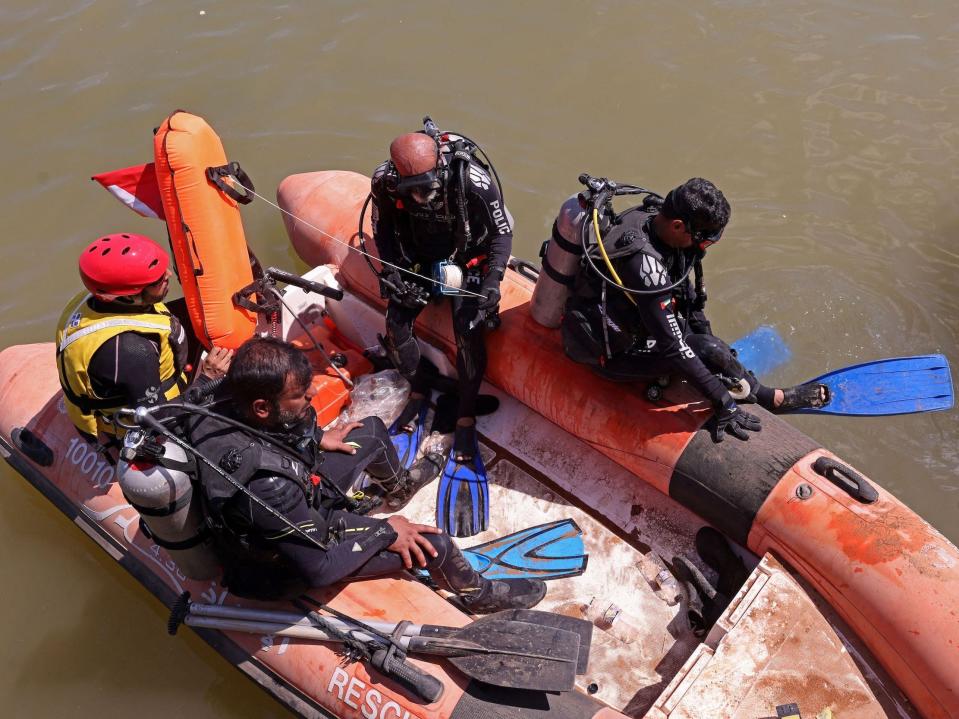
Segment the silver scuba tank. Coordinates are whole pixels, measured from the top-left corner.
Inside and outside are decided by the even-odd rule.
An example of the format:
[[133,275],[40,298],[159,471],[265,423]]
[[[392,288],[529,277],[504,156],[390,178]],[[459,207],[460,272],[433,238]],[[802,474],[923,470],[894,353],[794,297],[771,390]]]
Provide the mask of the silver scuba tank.
[[555,222],[555,230],[562,243],[555,235],[547,242],[542,265],[531,299],[531,314],[538,323],[549,328],[555,328],[559,326],[564,312],[566,301],[571,292],[571,285],[579,271],[582,252],[582,226],[586,213],[580,205],[577,196],[573,195],[561,207]]
[[125,498],[140,514],[140,526],[155,544],[166,549],[170,557],[187,577],[198,580],[213,579],[219,575],[221,567],[214,550],[212,537],[207,530],[204,522],[199,492],[195,492],[190,474],[185,469],[188,460],[186,451],[172,442],[165,442],[162,446],[162,457],[153,458],[151,454],[141,451],[145,438],[140,430],[131,430],[126,435],[117,470],[118,481]]

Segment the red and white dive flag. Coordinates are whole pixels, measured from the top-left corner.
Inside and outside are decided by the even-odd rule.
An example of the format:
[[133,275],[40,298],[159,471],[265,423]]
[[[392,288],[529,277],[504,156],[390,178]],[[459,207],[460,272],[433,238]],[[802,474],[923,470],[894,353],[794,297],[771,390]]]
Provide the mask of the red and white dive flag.
[[99,183],[125,205],[141,216],[160,219],[165,219],[162,201],[156,176],[154,163],[149,163],[94,175],[91,179]]

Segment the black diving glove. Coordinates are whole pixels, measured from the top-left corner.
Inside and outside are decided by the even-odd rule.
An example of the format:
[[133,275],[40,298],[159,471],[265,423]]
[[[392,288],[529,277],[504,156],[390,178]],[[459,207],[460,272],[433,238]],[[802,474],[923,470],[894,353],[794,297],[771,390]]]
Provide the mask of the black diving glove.
[[732,399],[731,401],[716,412],[715,423],[712,432],[714,442],[718,443],[724,441],[726,432],[745,442],[750,438],[747,432],[761,432],[761,423],[759,419],[741,409]]
[[387,266],[379,276],[380,293],[381,297],[405,307],[414,308],[426,305],[428,300],[426,291],[414,283],[409,283],[404,280],[399,270],[395,268]]
[[483,280],[480,291],[484,298],[479,300],[478,307],[482,310],[489,310],[495,308],[499,303],[501,296],[499,287],[503,276],[503,271],[493,267]]

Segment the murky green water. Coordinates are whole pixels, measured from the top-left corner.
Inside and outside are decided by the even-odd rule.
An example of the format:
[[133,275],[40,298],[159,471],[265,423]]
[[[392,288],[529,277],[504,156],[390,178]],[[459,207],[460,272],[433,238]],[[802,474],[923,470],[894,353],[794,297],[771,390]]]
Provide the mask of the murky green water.
[[[151,130],[177,107],[204,114],[266,195],[291,172],[338,168],[368,172],[383,158],[390,138],[417,126],[424,113],[481,141],[498,166],[517,225],[515,253],[533,260],[561,201],[577,189],[576,176],[585,170],[664,191],[696,174],[715,180],[733,203],[732,225],[706,261],[714,329],[732,340],[761,323],[773,324],[788,338],[796,358],[774,378],[791,383],[852,362],[937,351],[959,363],[959,200],[959,6],[941,2],[595,2],[459,3],[313,2],[34,2],[7,0],[0,9],[0,126],[4,171],[0,177],[0,213],[5,225],[0,312],[3,345],[50,340],[55,319],[78,285],[76,253],[98,234],[126,229],[163,238],[162,225],[135,217],[88,179],[92,173],[152,160]],[[189,633],[172,640],[165,635],[165,610],[6,465],[0,471],[0,560],[4,569],[0,702],[9,716],[277,716],[285,712]],[[797,417],[796,424],[894,492],[956,542],[959,538],[959,412],[880,419]],[[244,210],[248,239],[264,262],[299,268],[275,211],[256,204]]]

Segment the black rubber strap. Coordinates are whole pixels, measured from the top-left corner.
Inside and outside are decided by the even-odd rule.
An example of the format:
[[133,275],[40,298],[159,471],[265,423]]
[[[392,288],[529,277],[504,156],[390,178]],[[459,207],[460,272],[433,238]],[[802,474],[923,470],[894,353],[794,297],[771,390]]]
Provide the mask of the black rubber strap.
[[878,491],[870,485],[866,478],[846,465],[823,455],[813,463],[813,470],[831,482],[861,503],[868,504],[876,502],[879,498]]
[[174,502],[160,507],[147,507],[136,503],[124,494],[125,500],[143,516],[162,517],[171,515],[185,507],[192,501],[192,488],[187,492]]
[[236,202],[245,205],[251,203],[254,196],[248,192],[241,193],[233,186],[223,180],[227,177],[235,178],[241,186],[251,191],[255,190],[253,183],[249,177],[237,162],[231,162],[226,165],[217,167],[207,167],[206,172],[207,178],[224,194]]
[[[168,550],[186,550],[197,546],[205,542],[209,537],[209,532],[205,526],[195,535],[185,540],[177,541],[169,541],[161,538],[150,532],[150,538],[156,545]],[[141,527],[146,526],[141,523]]]
[[576,275],[566,275],[560,272],[551,266],[547,257],[543,257],[542,269],[551,279],[560,284],[572,288],[576,278]]
[[569,253],[580,257],[583,253],[583,248],[581,244],[575,244],[570,242],[559,233],[556,223],[554,222],[552,229],[552,236],[551,241],[556,242],[559,247]]

